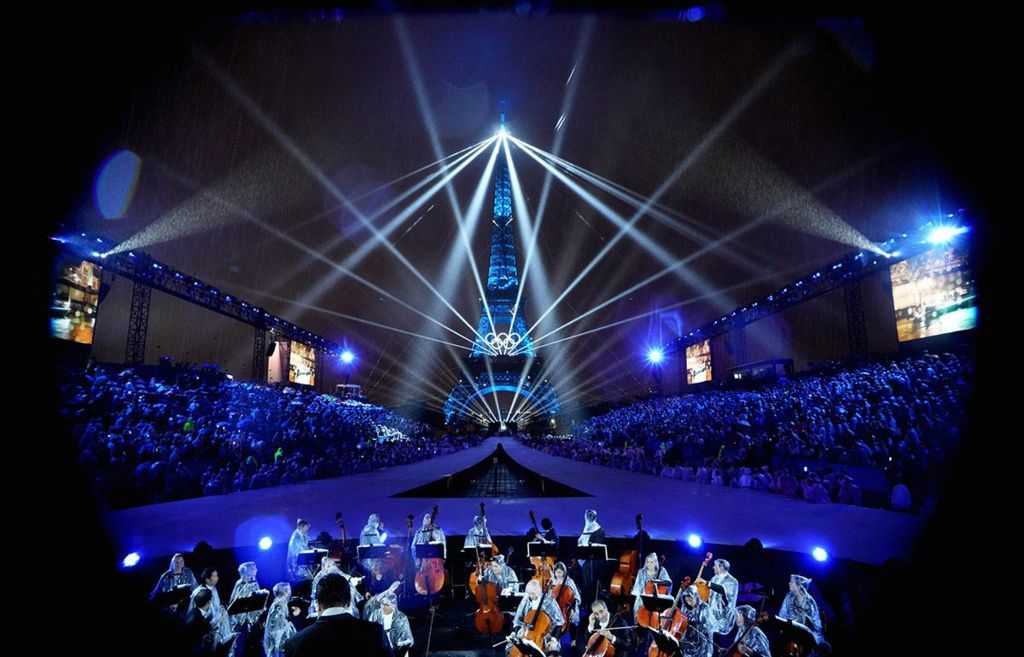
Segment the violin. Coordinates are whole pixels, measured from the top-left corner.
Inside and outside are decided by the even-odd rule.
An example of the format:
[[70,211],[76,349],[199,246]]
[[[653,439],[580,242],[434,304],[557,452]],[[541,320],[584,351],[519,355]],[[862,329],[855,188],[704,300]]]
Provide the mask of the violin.
[[[422,558],[415,578],[415,589],[421,595],[435,595],[443,588],[445,581],[444,558]],[[438,505],[434,503],[427,531],[432,535],[438,511]]]

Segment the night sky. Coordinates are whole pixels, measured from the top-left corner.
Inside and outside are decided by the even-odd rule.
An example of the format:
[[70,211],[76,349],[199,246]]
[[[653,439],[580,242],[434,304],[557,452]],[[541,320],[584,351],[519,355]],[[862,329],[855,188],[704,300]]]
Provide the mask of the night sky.
[[[455,337],[274,235],[264,224],[339,262],[372,237],[301,161],[313,166],[368,214],[426,175],[379,187],[437,159],[409,67],[417,67],[443,156],[492,136],[503,107],[512,135],[549,152],[560,137],[559,156],[647,197],[674,172],[681,172],[659,200],[678,223],[675,229],[644,216],[630,233],[678,261],[755,220],[759,225],[555,335],[563,337],[672,305],[671,310],[539,350],[547,362],[560,364],[552,380],[576,405],[643,394],[651,382],[643,351],[807,273],[852,249],[859,235],[878,242],[970,201],[955,161],[960,141],[934,143],[952,109],[922,115],[929,102],[917,93],[948,73],[947,60],[914,48],[924,37],[905,20],[764,20],[730,14],[693,23],[640,16],[591,16],[553,11],[543,16],[496,9],[484,13],[348,14],[339,21],[283,14],[276,18],[221,17],[115,29],[106,25],[65,39],[71,50],[56,80],[63,80],[60,130],[77,130],[62,176],[70,193],[53,214],[65,224],[123,240],[139,235],[148,254],[338,342],[347,342],[361,355],[360,381],[374,401],[390,405],[423,398],[440,405],[440,393],[404,374],[410,368],[449,389],[464,351],[291,304],[288,299],[437,338]],[[473,325],[480,314],[477,292],[447,194],[442,190],[390,234],[390,242]],[[553,180],[532,265],[545,271],[549,298],[555,298],[619,230],[567,187]],[[629,236],[621,240],[536,330],[542,335],[665,267]],[[467,337],[471,331],[393,256],[379,246],[353,271]],[[91,200],[92,178],[103,159],[125,147],[139,155],[143,165],[133,201],[123,219],[103,220]],[[512,151],[531,213],[537,213],[545,170],[517,148]],[[452,189],[464,211],[484,170],[486,152],[456,178]],[[474,259],[484,275],[492,194],[489,187],[481,221],[471,236]],[[528,279],[524,293],[529,324],[546,309]],[[453,289],[445,290],[440,275],[450,257],[457,265]],[[603,193],[596,196],[628,221],[634,211]],[[407,34],[415,60],[403,55],[400,33]],[[72,62],[76,45],[90,51],[82,62]],[[379,227],[403,208],[403,204],[374,221]],[[568,97],[572,107],[556,133]],[[236,347],[243,358],[252,348],[247,342]],[[521,271],[526,248],[518,242]]]

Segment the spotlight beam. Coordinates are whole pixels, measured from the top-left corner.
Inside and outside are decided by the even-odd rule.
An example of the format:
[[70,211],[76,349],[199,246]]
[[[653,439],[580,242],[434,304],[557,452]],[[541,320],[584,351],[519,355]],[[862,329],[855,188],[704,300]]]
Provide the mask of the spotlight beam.
[[[439,156],[442,151],[436,125],[412,43],[402,18],[397,16],[394,25],[424,122],[435,156]],[[459,228],[460,237],[480,296],[485,306],[492,333],[496,330],[486,300],[486,295],[458,201],[454,191],[450,185],[445,188]],[[481,335],[481,342],[486,342]]]
[[413,276],[422,283],[462,322],[476,335],[476,329],[437,290],[402,253],[383,237],[381,233],[337,187],[330,179],[293,140],[282,131],[275,123],[212,58],[203,54],[199,57],[210,73],[246,110],[254,120],[278,141],[279,145],[302,165],[312,177],[318,181],[348,209]]

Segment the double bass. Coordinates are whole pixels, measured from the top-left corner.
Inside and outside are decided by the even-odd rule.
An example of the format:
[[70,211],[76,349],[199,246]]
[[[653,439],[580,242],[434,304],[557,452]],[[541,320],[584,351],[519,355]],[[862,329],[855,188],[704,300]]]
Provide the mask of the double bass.
[[[552,575],[553,567],[555,563],[555,557],[550,555],[544,557],[536,556],[530,557],[531,564],[535,567],[534,576],[530,579],[537,580],[543,589],[547,587]],[[548,541],[544,540],[537,525],[534,513],[531,509],[529,514],[533,527],[535,537],[539,538],[541,542],[548,543]]]
[[[419,595],[435,595],[443,588],[445,581],[444,558],[421,558],[415,578],[415,589]],[[427,531],[432,534],[438,511],[438,505],[434,503]]]
[[[640,553],[640,545],[637,548],[629,551],[624,551],[620,554],[618,570],[612,576],[610,587],[611,595],[622,597],[628,596],[632,590],[638,572]],[[638,535],[642,537],[643,533],[642,523],[643,515],[637,513],[636,520]]]
[[[476,596],[477,590],[477,580],[482,571],[478,562],[478,564],[469,577],[467,586],[472,594]],[[485,503],[480,501],[480,515],[484,520],[484,524],[486,528]],[[491,546],[492,558],[495,557],[499,554],[498,546],[492,542]]]

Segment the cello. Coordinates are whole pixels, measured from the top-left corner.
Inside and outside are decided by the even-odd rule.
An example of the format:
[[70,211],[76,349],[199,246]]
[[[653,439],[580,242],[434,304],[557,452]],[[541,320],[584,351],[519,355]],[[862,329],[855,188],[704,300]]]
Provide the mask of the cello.
[[[660,626],[661,618],[660,614],[649,610],[641,604],[641,606],[636,615],[637,623],[640,627],[653,628]],[[663,581],[651,579],[645,584],[642,594],[650,596],[654,595],[667,596],[670,582],[658,583]],[[665,556],[662,554],[659,564],[659,574],[664,565]]]
[[[521,639],[527,641],[544,650],[544,639],[550,632],[552,628],[552,621],[550,617],[543,609],[544,598],[547,594],[547,590],[542,588],[542,590],[537,609],[531,609],[525,612],[523,620],[527,629],[526,633]],[[508,657],[525,657],[523,652],[514,643]]]
[[[443,588],[445,581],[444,558],[421,558],[415,578],[415,588],[417,593],[421,595],[435,595]],[[432,536],[435,528],[434,524],[438,511],[438,505],[434,503],[427,531]]]
[[[532,556],[530,560],[535,569],[534,576],[530,579],[537,580],[543,589],[546,588],[551,578],[552,571],[555,561],[555,556],[549,556],[541,557],[539,556]],[[537,525],[534,513],[531,509],[529,515],[533,526],[535,541],[539,538],[539,542],[546,543],[551,543],[544,539]]]
[[478,603],[478,610],[475,615],[475,627],[482,633],[494,635],[501,632],[504,626],[505,618],[498,605],[500,591],[496,583],[478,579],[477,574],[482,574],[486,566],[482,554],[477,550],[478,558],[476,570],[473,574],[471,583],[473,593]]
[[755,621],[746,626],[742,634],[739,634],[733,644],[723,653],[724,657],[749,657],[741,649],[747,647],[743,642],[752,629],[770,618],[769,612],[762,612]]
[[573,607],[575,603],[575,594],[571,588],[567,586],[568,572],[566,572],[561,584],[553,588],[553,597],[563,615],[564,623],[560,631],[559,636],[563,635],[566,631],[570,631],[571,635],[575,633],[573,629],[574,627],[570,621],[569,609]]
[[656,640],[652,642],[648,650],[648,657],[670,657],[678,652],[678,647],[689,625],[689,618],[678,608],[684,592],[691,582],[689,575],[683,579],[674,600],[672,607],[661,613],[658,627],[653,630],[671,638],[675,644],[676,649],[671,651],[662,650]]
[[[636,550],[624,551],[620,554],[618,571],[611,576],[610,591],[613,595],[623,597],[628,596],[632,590],[638,571],[640,552],[639,545]],[[642,526],[643,514],[636,514],[636,524],[638,531],[638,536],[642,536]]]

